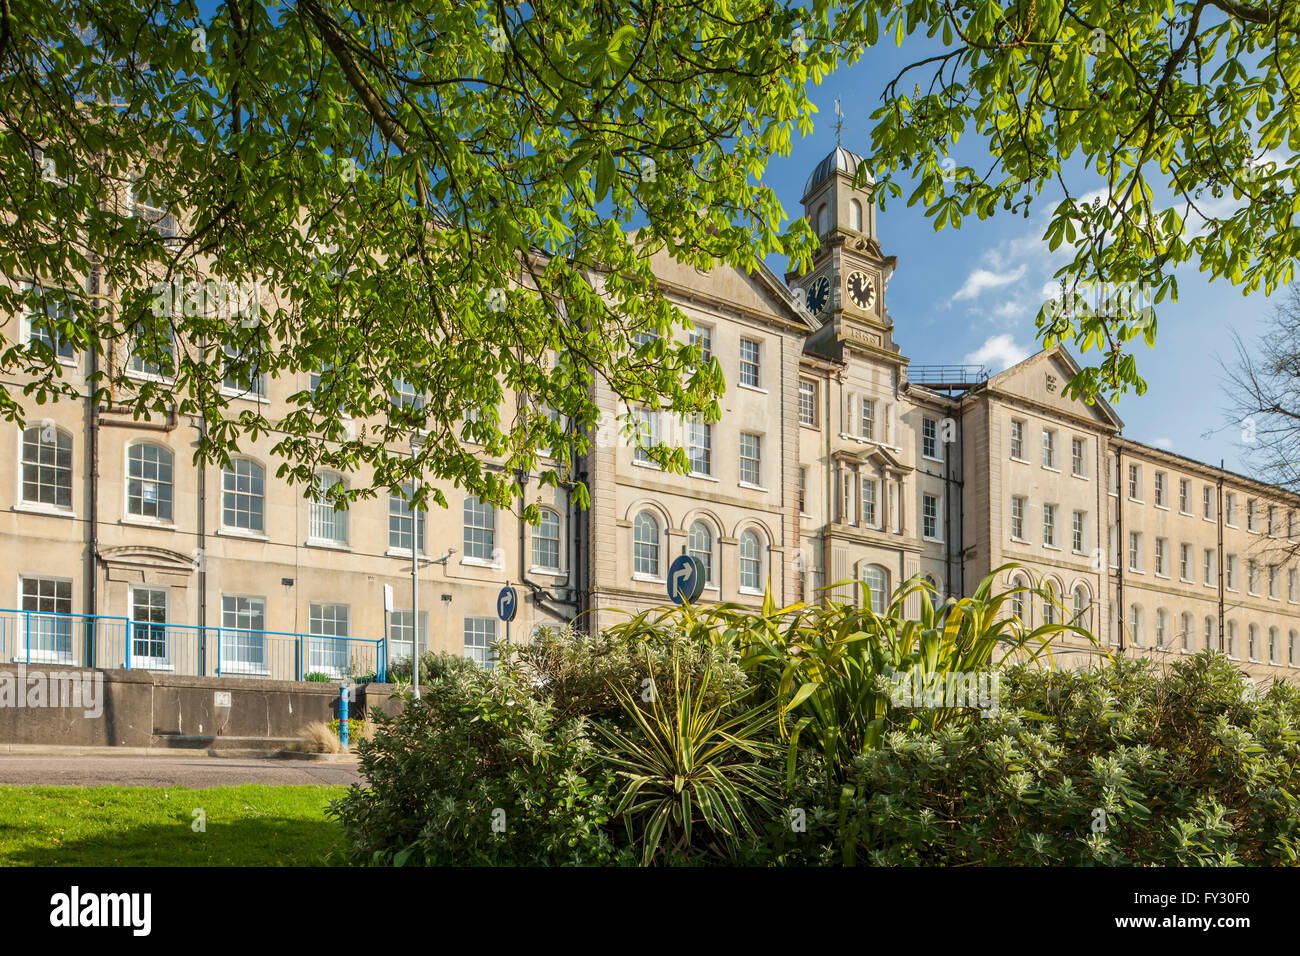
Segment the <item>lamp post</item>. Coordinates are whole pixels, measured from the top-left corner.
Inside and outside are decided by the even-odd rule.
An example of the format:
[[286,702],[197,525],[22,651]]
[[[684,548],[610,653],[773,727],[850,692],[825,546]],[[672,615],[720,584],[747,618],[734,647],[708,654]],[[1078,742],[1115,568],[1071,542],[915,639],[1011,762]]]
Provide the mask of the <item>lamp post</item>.
[[[412,636],[412,676],[414,697],[418,699],[420,695],[419,673],[418,620],[418,554],[420,533],[419,514],[415,501],[419,486],[419,468],[413,470],[412,485],[412,499],[410,503],[410,510],[412,521],[411,574],[412,604],[411,618]],[[419,450],[424,441],[417,431],[413,430],[410,437],[410,446],[413,462],[417,459]]]

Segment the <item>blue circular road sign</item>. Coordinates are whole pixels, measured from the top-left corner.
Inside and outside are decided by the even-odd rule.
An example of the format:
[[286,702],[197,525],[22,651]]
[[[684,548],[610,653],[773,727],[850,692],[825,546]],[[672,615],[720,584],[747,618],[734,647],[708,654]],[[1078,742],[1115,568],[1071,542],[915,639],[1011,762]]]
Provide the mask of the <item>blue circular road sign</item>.
[[499,592],[497,600],[497,611],[499,618],[503,621],[510,622],[515,618],[518,608],[518,598],[516,589],[508,585]]
[[683,554],[674,559],[669,566],[667,581],[667,592],[670,599],[678,604],[697,601],[705,586],[705,568],[701,559],[690,555]]

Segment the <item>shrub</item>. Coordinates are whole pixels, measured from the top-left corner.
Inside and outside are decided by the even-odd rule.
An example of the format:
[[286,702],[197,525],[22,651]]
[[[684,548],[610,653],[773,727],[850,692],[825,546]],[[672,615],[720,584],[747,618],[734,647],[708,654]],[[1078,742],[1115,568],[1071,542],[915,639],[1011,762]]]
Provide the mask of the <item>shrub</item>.
[[[1019,588],[993,594],[997,576],[1018,565],[1007,564],[987,576],[970,598],[938,602],[934,588],[918,577],[902,584],[880,614],[872,610],[869,590],[864,582],[843,581],[830,587],[856,586],[861,589],[860,602],[801,603],[778,609],[768,593],[760,610],[734,604],[676,607],[644,613],[611,630],[622,639],[649,641],[664,633],[680,634],[688,643],[726,655],[735,654],[746,676],[759,686],[758,698],[772,697],[782,737],[787,741],[789,767],[794,768],[797,747],[811,746],[822,755],[831,784],[844,784],[852,760],[865,749],[878,746],[890,725],[938,727],[972,719],[973,712],[963,708],[932,708],[901,712],[890,703],[891,678],[937,679],[989,670],[996,658],[1050,659],[1050,641],[1062,631],[1093,637],[1069,624],[1044,625],[1030,631],[1018,619],[1001,615],[1002,605],[1022,590],[1048,597],[1040,588]],[[904,606],[915,595],[920,615],[909,619]]]
[[[364,719],[349,716],[348,726],[349,734],[349,747],[354,751],[361,740],[369,740],[373,735],[374,727],[372,722]],[[329,721],[328,728],[341,742],[340,721],[337,719]]]
[[778,752],[769,732],[775,720],[774,708],[760,705],[731,716],[727,715],[748,693],[731,700],[721,700],[711,693],[714,665],[708,663],[697,677],[674,659],[671,690],[665,681],[644,705],[620,690],[619,698],[635,727],[627,732],[600,725],[608,746],[600,756],[616,770],[620,785],[615,813],[623,819],[630,844],[640,843],[642,862],[647,865],[661,856],[680,860],[701,854],[734,861],[743,842],[766,830],[769,822],[780,817]]
[[[850,812],[838,820],[833,794],[822,800],[818,820],[830,821],[847,860],[880,864],[1222,865],[1300,863],[1300,695],[1293,686],[1277,683],[1263,699],[1253,700],[1249,684],[1227,659],[1207,652],[1176,664],[1163,676],[1150,661],[1123,661],[1089,672],[1052,672],[1020,666],[1006,672],[999,716],[936,731],[904,730],[888,733],[881,749],[862,754],[853,767],[858,792]],[[827,825],[812,840],[826,842]]]
[[[530,863],[542,864],[635,862],[642,853],[639,840],[641,805],[634,800],[623,807],[637,836],[629,843],[627,825],[616,825],[611,804],[617,786],[620,799],[628,794],[626,777],[616,779],[617,771],[638,772],[597,743],[597,723],[631,747],[653,747],[635,700],[643,698],[670,713],[684,693],[687,707],[706,707],[698,740],[717,752],[702,754],[701,773],[722,772],[721,792],[731,805],[717,810],[707,794],[698,828],[694,817],[666,826],[675,860],[724,854],[729,840],[750,828],[734,811],[749,812],[751,795],[744,777],[779,779],[779,761],[761,775],[744,766],[773,738],[733,745],[720,737],[740,730],[723,712],[750,687],[732,652],[699,644],[669,627],[647,640],[615,632],[593,637],[569,630],[545,634],[532,645],[497,645],[498,665],[490,671],[446,654],[429,669],[428,688],[418,701],[408,696],[402,713],[394,718],[373,712],[374,734],[357,748],[369,789],[354,787],[335,810],[348,835],[351,857],[355,862],[450,864]],[[699,849],[691,845],[697,833],[703,837]]]
[[664,706],[671,709],[683,672],[697,682],[707,671],[709,678],[703,688],[706,705],[713,706],[745,692],[751,684],[739,664],[739,656],[734,644],[701,640],[668,618],[647,627],[644,613],[593,636],[572,629],[542,632],[532,644],[498,646],[501,666],[518,668],[532,684],[534,694],[550,702],[558,720],[579,716],[625,724],[629,715],[620,699],[625,693],[648,698],[650,689]]
[[[448,676],[478,670],[478,665],[473,661],[463,656],[444,652],[424,652],[420,658],[420,681],[422,686],[436,684]],[[407,657],[390,664],[387,669],[387,682],[410,684],[413,673],[411,658]]]
[[[901,604],[923,584],[905,584],[882,615],[847,604],[685,607],[639,614],[595,637],[559,631],[528,645],[500,646],[493,672],[447,654],[427,668],[429,691],[394,718],[375,711],[373,739],[358,744],[368,788],[356,787],[331,811],[343,822],[353,862],[409,864],[701,864],[799,865],[1162,864],[1300,863],[1300,691],[1281,684],[1257,701],[1227,659],[1208,654],[1180,661],[1165,673],[1149,663],[1118,661],[1085,673],[1039,668],[1062,624],[1031,631],[998,613],[1009,592],[994,595],[987,580],[971,598],[934,604],[923,589],[918,616],[906,618]],[[890,678],[915,674],[938,678],[993,669],[1001,676],[1000,699],[988,713],[944,702],[905,707],[891,695]]]
[[589,723],[584,716],[557,722],[552,705],[533,696],[531,684],[518,669],[506,667],[485,671],[447,668],[418,700],[408,695],[402,713],[392,718],[374,709],[374,736],[360,744],[361,769],[370,787],[355,786],[330,810],[343,824],[353,862],[402,865],[589,864],[612,863],[632,856],[615,848],[608,837],[610,772],[595,765]]

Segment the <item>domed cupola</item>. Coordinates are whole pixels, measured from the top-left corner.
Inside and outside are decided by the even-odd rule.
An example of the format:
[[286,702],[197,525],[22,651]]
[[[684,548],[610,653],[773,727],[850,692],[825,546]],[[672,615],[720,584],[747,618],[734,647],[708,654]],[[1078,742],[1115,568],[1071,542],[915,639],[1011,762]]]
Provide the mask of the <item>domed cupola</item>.
[[[804,193],[805,200],[816,189],[838,172],[846,173],[850,178],[855,176],[859,166],[863,161],[862,157],[840,146],[838,146],[817,165],[806,182]],[[867,183],[874,184],[874,178],[868,173]]]
[[864,185],[860,189],[856,183],[856,176],[864,161],[862,157],[839,145],[818,163],[807,180],[802,201],[807,219],[816,234],[825,242],[869,242],[875,240],[875,208],[872,195],[875,179],[868,174]]

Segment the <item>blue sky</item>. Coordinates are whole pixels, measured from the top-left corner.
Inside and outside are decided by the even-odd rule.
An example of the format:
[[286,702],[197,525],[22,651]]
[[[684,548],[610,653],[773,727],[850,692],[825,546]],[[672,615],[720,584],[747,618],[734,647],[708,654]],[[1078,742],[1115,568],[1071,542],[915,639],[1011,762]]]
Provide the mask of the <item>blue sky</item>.
[[[886,253],[898,256],[898,267],[889,284],[887,303],[896,325],[894,338],[914,364],[980,362],[995,371],[1039,349],[1033,321],[1053,272],[1063,263],[1060,249],[1054,257],[1041,239],[1053,201],[1045,196],[1029,219],[1001,212],[990,220],[964,219],[961,230],[934,231],[921,206],[907,207],[903,199],[894,199],[879,217],[878,234]],[[1234,330],[1248,345],[1257,340],[1274,307],[1262,292],[1247,296],[1224,281],[1210,283],[1193,266],[1178,271],[1179,300],[1158,305],[1158,335],[1153,349],[1138,341],[1134,346],[1140,372],[1149,384],[1146,395],[1126,394],[1113,403],[1125,426],[1125,435],[1187,456],[1248,474],[1254,473],[1239,427],[1228,422],[1229,388],[1218,358],[1232,364]],[[845,115],[843,146],[863,155],[869,152],[870,112],[878,106],[881,90],[905,63],[901,52],[886,41],[854,66],[839,71],[809,93],[820,111],[811,135],[796,141],[790,157],[773,160],[765,176],[791,217],[803,214],[799,202],[809,172],[836,144],[834,99],[841,96]],[[982,166],[968,148],[957,154],[962,165]],[[788,263],[774,260],[770,264],[782,275]],[[1090,358],[1072,347],[1075,357],[1086,363]],[[918,48],[909,47],[909,61]]]

